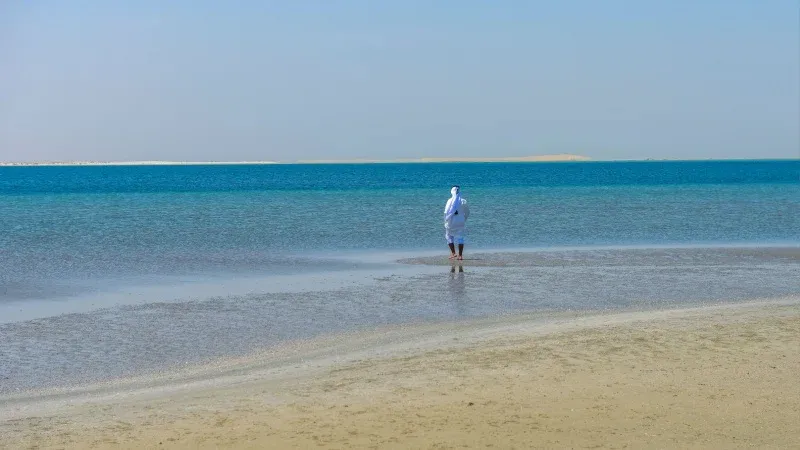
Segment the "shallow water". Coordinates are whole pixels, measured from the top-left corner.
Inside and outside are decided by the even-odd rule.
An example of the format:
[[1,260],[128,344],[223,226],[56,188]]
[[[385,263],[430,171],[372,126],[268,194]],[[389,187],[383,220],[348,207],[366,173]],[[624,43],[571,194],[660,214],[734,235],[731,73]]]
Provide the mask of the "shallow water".
[[251,352],[294,339],[395,324],[457,320],[524,312],[654,309],[778,297],[800,293],[800,247],[777,248],[720,248],[618,249],[469,254],[463,265],[452,265],[444,256],[405,257],[402,264],[369,262],[373,267],[333,271],[276,284],[269,278],[228,281],[233,285],[244,284],[249,292],[223,290],[224,296],[186,286],[184,296],[165,301],[118,305],[96,310],[0,324],[0,394],[54,386],[66,386],[153,372]]
[[583,246],[749,244],[798,244],[800,236],[800,160],[748,161],[527,164],[523,163],[339,165],[75,167],[0,167],[0,303],[23,300],[36,300],[116,289],[120,285],[147,285],[171,282],[171,278],[252,274],[297,273],[327,269],[305,256],[346,251],[431,250],[443,246],[442,211],[452,183],[460,183],[472,209],[467,238],[471,249]]

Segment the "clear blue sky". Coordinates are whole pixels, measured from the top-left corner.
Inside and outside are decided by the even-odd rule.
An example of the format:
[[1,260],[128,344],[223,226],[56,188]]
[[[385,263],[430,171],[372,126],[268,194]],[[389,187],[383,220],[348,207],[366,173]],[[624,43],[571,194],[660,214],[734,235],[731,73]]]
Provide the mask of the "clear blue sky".
[[288,160],[322,158],[386,158],[432,156],[508,156],[568,152],[600,159],[800,157],[800,8],[797,0],[714,0],[408,1],[195,1],[9,0],[0,2],[0,160]]

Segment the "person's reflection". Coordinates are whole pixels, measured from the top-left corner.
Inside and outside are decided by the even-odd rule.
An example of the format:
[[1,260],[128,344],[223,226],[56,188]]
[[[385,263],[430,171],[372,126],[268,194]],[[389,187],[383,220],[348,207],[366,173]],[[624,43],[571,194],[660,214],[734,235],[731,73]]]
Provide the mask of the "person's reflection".
[[468,301],[466,293],[464,270],[463,266],[459,264],[457,265],[452,265],[449,275],[448,284],[448,289],[450,296],[454,314],[458,317],[466,317],[468,313],[466,305]]
[[464,270],[463,266],[459,264],[460,265],[452,265],[450,272],[449,289],[451,293],[455,296],[462,296],[465,292],[464,274]]

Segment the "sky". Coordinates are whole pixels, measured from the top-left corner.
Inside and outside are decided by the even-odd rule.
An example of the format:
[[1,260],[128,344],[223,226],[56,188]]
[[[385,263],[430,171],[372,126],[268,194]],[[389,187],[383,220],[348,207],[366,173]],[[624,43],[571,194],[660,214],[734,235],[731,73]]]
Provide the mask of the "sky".
[[598,159],[800,158],[800,5],[797,0],[691,0],[431,1],[209,1],[8,0],[0,2],[0,161],[83,160],[120,161],[147,160],[213,161],[506,156],[571,153]]

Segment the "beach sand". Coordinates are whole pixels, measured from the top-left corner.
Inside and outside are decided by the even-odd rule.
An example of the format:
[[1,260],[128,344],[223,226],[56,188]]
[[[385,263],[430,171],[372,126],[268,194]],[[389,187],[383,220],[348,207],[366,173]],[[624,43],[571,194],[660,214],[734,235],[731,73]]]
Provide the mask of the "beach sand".
[[[799,448],[800,431],[800,303],[794,298],[779,301],[678,310],[564,316],[549,320],[533,317],[508,317],[470,324],[429,326],[425,334],[399,329],[329,347],[327,352],[307,353],[281,370],[243,369],[237,376],[219,377],[215,382],[186,382],[171,390],[151,388],[37,405],[0,406],[0,448],[567,448]],[[409,336],[386,344],[387,336]]]

